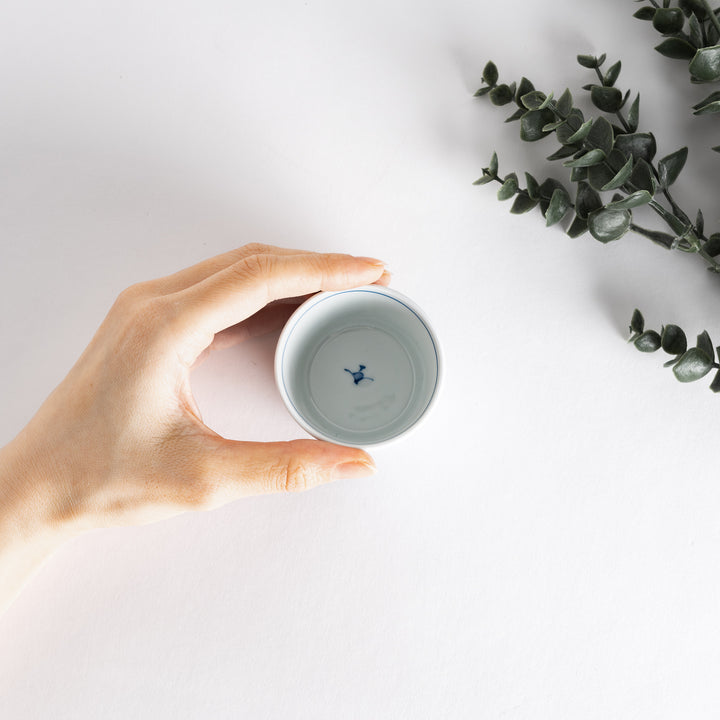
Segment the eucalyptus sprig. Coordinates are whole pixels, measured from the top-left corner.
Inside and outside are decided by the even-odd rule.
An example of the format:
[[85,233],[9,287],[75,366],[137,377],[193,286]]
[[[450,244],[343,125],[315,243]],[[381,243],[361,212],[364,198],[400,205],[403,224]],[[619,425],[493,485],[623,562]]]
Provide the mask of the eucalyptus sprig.
[[713,345],[709,335],[705,330],[697,337],[696,346],[688,348],[686,333],[677,325],[669,324],[662,327],[660,332],[645,329],[645,321],[641,312],[635,309],[630,324],[630,340],[640,352],[652,353],[661,348],[672,357],[663,366],[672,367],[673,373],[679,382],[692,382],[703,378],[713,369],[717,370],[709,388],[714,392],[720,392],[720,364],[716,360],[716,353],[720,359],[720,346],[716,349]]
[[[720,82],[720,20],[718,16],[719,10],[713,10],[706,0],[678,0],[677,5],[673,6],[670,0],[664,0],[661,7],[656,0],[649,0],[649,4],[642,7],[634,13],[634,17],[651,22],[653,26],[665,39],[654,48],[665,57],[687,61],[691,80],[695,83],[711,83]],[[720,113],[720,91],[715,91],[693,106],[694,115]],[[720,145],[712,149],[720,153]],[[646,0],[635,0],[642,3]]]
[[[615,86],[622,66],[619,60],[603,71],[606,56],[578,55],[577,60],[581,66],[594,71],[597,81],[584,86],[594,107],[604,114],[586,120],[583,111],[575,105],[571,92],[567,88],[556,100],[553,94],[536,90],[532,82],[524,77],[519,82],[501,83],[497,66],[491,61],[486,64],[482,75],[483,86],[475,93],[476,97],[487,96],[495,106],[517,105],[507,122],[519,121],[521,139],[532,143],[553,135],[560,145],[547,159],[551,161],[561,160],[571,170],[570,181],[577,186],[572,194],[563,183],[553,178],[538,180],[526,171],[524,189],[514,171],[501,177],[496,152],[475,184],[499,183],[498,200],[514,199],[510,212],[525,213],[539,205],[548,226],[558,223],[571,211],[574,215],[567,232],[572,238],[588,232],[600,242],[607,243],[618,239],[631,230],[668,249],[677,249],[699,255],[713,272],[720,272],[720,263],[715,258],[720,252],[720,232],[706,236],[703,212],[698,209],[694,221],[673,199],[669,188],[678,178],[686,162],[688,151],[685,146],[655,162],[656,142],[653,133],[639,131],[639,93],[629,105],[630,91],[624,93]],[[649,229],[634,222],[633,209],[646,204],[665,222],[670,232]],[[609,200],[602,193],[614,193]]]

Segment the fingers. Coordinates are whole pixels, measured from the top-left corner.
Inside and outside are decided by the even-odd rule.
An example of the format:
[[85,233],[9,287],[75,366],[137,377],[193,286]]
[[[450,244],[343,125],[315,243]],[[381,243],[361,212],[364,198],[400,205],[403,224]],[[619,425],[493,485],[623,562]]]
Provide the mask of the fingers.
[[252,243],[205,260],[168,276],[152,281],[153,288],[160,294],[167,294],[181,291],[250,256],[260,254],[290,255],[297,254],[310,254],[306,251],[282,248],[258,243]]
[[220,439],[219,444],[205,459],[203,470],[205,475],[207,491],[204,502],[207,507],[216,507],[244,496],[283,492],[293,492],[307,490],[337,479],[346,479],[370,476],[375,473],[375,465],[371,457],[364,451],[315,440],[298,440],[287,442],[261,443],[232,441]]
[[377,282],[384,274],[384,264],[376,259],[354,257],[349,255],[308,253],[299,255],[271,254],[262,253],[246,257],[172,296],[175,317],[172,322],[172,331],[180,336],[182,347],[177,349],[184,361],[191,365],[215,334],[246,319],[275,299],[299,296],[324,290],[339,290]]
[[254,315],[242,322],[223,330],[215,335],[210,345],[202,351],[195,362],[195,368],[212,352],[232,347],[251,338],[258,337],[274,332],[282,328],[302,301],[299,299],[293,303],[272,303],[264,308]]
[[[215,335],[210,345],[202,351],[196,360],[194,366],[196,367],[212,352],[233,347],[247,340],[269,334],[281,329],[300,305],[313,295],[311,294],[299,297],[282,299],[271,302],[264,308],[245,320],[221,331]],[[385,271],[379,280],[373,284],[385,286],[389,285],[391,277],[390,273]]]

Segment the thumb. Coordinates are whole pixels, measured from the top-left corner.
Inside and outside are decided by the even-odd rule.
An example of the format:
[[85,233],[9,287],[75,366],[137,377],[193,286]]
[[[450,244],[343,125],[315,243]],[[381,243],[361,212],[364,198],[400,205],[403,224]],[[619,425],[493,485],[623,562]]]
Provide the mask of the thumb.
[[208,499],[213,507],[245,496],[270,493],[303,491],[334,480],[364,477],[374,474],[376,469],[373,459],[361,449],[346,447],[318,440],[298,440],[283,442],[262,443],[219,439],[219,443],[207,457],[203,464],[206,484],[210,495]]

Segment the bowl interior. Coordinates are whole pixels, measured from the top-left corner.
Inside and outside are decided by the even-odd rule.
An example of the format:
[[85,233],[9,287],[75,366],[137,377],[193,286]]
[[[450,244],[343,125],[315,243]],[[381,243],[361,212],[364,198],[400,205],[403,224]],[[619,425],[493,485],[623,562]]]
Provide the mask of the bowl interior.
[[332,293],[322,293],[304,304],[291,319],[280,338],[276,367],[279,387],[289,408],[298,421],[312,434],[342,444],[364,446],[385,442],[404,433],[424,415],[435,395],[440,373],[437,345],[431,330],[408,300],[398,293],[384,288],[367,287]]

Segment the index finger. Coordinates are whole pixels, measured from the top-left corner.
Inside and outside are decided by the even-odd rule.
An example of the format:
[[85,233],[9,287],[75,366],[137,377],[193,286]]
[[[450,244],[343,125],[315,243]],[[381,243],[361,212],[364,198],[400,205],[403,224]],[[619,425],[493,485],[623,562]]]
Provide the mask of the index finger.
[[341,254],[306,253],[297,255],[258,254],[246,257],[190,287],[171,296],[175,307],[173,326],[183,340],[182,357],[190,364],[207,347],[215,334],[249,317],[273,300],[305,295],[325,290],[341,290],[373,283],[384,274],[385,264],[380,260]]

